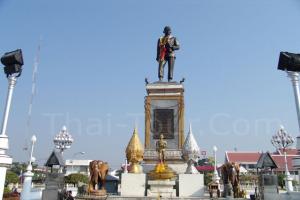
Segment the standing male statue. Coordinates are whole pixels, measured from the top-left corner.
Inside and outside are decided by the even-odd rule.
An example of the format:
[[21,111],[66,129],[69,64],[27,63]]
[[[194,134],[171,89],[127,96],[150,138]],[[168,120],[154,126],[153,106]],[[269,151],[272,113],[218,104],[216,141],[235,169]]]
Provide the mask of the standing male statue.
[[165,152],[167,145],[167,143],[164,139],[164,138],[163,134],[160,134],[160,138],[159,139],[156,143],[156,151],[158,152],[159,158],[159,162],[161,163],[165,163]]
[[165,35],[159,38],[157,46],[157,55],[156,59],[159,63],[158,74],[159,80],[162,81],[163,80],[164,72],[164,68],[167,62],[168,62],[168,81],[171,81],[173,78],[173,74],[175,59],[175,50],[177,50],[180,48],[179,43],[175,37],[171,35],[171,28],[168,26],[166,26],[163,32]]

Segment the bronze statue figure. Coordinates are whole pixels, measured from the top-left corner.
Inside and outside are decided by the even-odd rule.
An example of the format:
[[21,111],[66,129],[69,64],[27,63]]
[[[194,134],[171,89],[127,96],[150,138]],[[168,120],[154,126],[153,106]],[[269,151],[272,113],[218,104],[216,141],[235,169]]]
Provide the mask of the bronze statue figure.
[[168,81],[170,81],[173,79],[173,75],[174,65],[176,57],[175,54],[175,50],[179,50],[180,46],[179,47],[179,43],[175,37],[171,35],[171,28],[168,26],[166,26],[163,32],[165,35],[159,38],[157,45],[157,55],[156,60],[157,60],[159,64],[158,73],[159,80],[161,81],[163,80],[164,72],[164,68],[167,62],[168,62]]
[[94,160],[89,163],[90,177],[88,191],[88,193],[97,193],[98,189],[98,187],[95,186],[99,184],[99,189],[104,190],[105,181],[107,173],[108,173],[109,167],[107,163],[99,160]]
[[221,166],[221,170],[222,178],[224,186],[224,190],[223,197],[231,196],[231,189],[228,188],[230,182],[231,184],[234,198],[236,198],[240,197],[240,188],[239,173],[240,171],[239,164],[232,162],[233,163],[228,162],[230,163],[226,163]]
[[159,140],[156,141],[156,150],[158,154],[158,162],[155,166],[155,168],[148,173],[148,176],[150,180],[161,180],[172,179],[176,177],[176,172],[175,172],[170,168],[168,166],[166,162],[166,153],[167,143],[164,139],[164,138],[163,134],[160,134],[160,136]]
[[161,163],[165,163],[165,151],[167,146],[167,142],[164,139],[163,133],[162,135],[161,133],[160,138],[156,143],[156,151],[158,152],[159,158],[159,162]]

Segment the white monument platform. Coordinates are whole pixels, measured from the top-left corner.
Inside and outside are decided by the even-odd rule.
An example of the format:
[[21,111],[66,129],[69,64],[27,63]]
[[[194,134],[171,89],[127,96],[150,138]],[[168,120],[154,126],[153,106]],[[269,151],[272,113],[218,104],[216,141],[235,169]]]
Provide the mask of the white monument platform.
[[145,196],[146,175],[147,174],[141,173],[142,174],[127,173],[123,173],[121,177],[121,196],[132,196],[141,197]]
[[176,197],[176,189],[174,189],[175,184],[176,185],[175,181],[167,180],[150,180],[149,179],[148,184],[150,187],[151,188],[147,190],[147,196],[156,197],[160,196],[163,197],[168,197],[168,198],[172,197]]
[[204,178],[203,174],[179,174],[179,197],[203,197],[204,195],[204,188],[205,190],[204,182]]

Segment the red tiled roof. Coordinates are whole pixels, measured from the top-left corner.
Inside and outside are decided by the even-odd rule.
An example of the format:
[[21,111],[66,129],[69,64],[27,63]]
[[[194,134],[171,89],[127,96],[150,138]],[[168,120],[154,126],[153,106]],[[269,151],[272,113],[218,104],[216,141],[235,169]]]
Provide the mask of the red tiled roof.
[[[285,166],[284,155],[271,155],[273,159],[276,163],[278,167],[278,168],[274,170],[278,171],[285,171]],[[293,156],[287,156],[288,169],[290,169],[288,170],[294,169],[292,165],[292,161],[293,163],[292,159],[295,157]]]
[[208,165],[204,165],[206,166],[196,166],[196,169],[199,171],[214,171],[214,166]]
[[[289,155],[297,155],[298,154],[298,150],[296,149],[292,149],[288,148],[290,149],[286,149],[286,154]],[[275,152],[272,154],[282,154],[283,156],[284,152],[283,149],[280,149]]]
[[257,163],[257,162],[259,158],[261,153],[257,152],[226,152],[226,158],[228,162],[246,163]]
[[[229,162],[236,162],[242,164],[256,164],[261,154],[262,153],[256,152],[227,152],[225,153],[226,157],[226,161]],[[284,155],[279,155],[278,153],[276,154],[271,154],[271,155],[273,159],[276,163],[278,167],[279,168],[275,170],[278,171],[284,171],[285,169]],[[292,165],[293,162],[292,159],[300,155],[294,154],[297,150],[293,149],[290,149],[287,157],[288,167],[289,170],[295,170]]]

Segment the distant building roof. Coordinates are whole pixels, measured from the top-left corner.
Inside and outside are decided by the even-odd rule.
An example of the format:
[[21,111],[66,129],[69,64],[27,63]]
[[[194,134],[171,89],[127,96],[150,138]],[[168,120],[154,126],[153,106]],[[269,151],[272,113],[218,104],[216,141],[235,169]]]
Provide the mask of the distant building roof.
[[[242,164],[254,164],[256,165],[261,155],[261,153],[259,152],[232,152],[226,151],[225,154],[225,162],[236,162]],[[275,162],[278,168],[274,170],[277,171],[284,171],[285,167],[284,160],[284,155],[282,154],[280,155],[277,150],[277,152],[273,153],[270,154],[272,158]],[[297,170],[293,167],[292,160],[292,159],[298,156],[297,154],[297,150],[293,149],[289,149],[288,152],[289,152],[287,156],[288,168],[288,169],[293,171]]]
[[89,166],[89,163],[93,160],[76,160],[68,159],[65,161],[65,165],[68,166]]
[[[278,167],[275,171],[285,171],[285,166],[284,155],[272,155],[273,160],[274,160]],[[293,155],[295,156],[287,155],[287,159],[288,167],[289,170],[296,170],[293,166],[292,162],[294,162],[291,160],[297,156]]]
[[[286,154],[289,155],[297,155],[298,154],[298,150],[296,149],[287,148],[286,150]],[[283,155],[284,153],[282,148],[280,149],[278,149],[275,153],[274,151],[273,155],[278,154],[279,155]]]
[[267,153],[262,153],[260,157],[257,162],[256,168],[262,169],[265,168],[269,168],[273,169],[278,168],[277,165],[273,159],[269,152],[265,152]]
[[64,160],[61,154],[61,153],[58,152],[54,150],[49,157],[46,163],[45,162],[45,166],[50,167],[52,167],[54,165],[64,166],[65,164]]
[[199,171],[214,171],[214,166],[209,165],[205,165],[203,166],[196,166],[196,169]]
[[226,154],[225,156],[226,162],[233,162],[249,164],[256,164],[261,154],[260,152],[232,152],[226,151],[225,154]]

